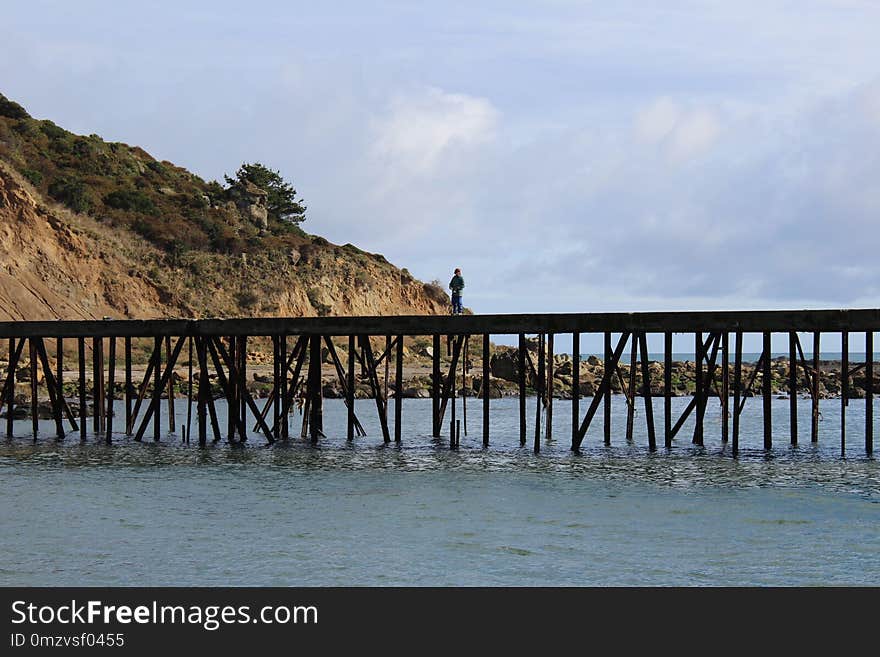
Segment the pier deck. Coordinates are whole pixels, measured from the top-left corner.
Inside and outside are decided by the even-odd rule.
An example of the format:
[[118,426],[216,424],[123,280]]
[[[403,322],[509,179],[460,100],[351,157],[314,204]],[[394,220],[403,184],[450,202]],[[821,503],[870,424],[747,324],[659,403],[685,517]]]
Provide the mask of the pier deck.
[[[356,379],[369,383],[384,441],[401,441],[401,394],[394,394],[393,437],[389,420],[389,367],[394,359],[394,392],[401,389],[404,336],[432,336],[432,431],[439,438],[449,409],[450,448],[458,447],[460,428],[455,416],[459,367],[465,377],[471,338],[482,352],[481,393],[488,389],[490,337],[501,335],[519,336],[518,377],[520,404],[520,445],[527,443],[526,376],[530,375],[536,398],[533,450],[539,453],[542,435],[552,436],[554,336],[569,334],[573,343],[571,449],[578,451],[601,405],[605,444],[610,442],[611,383],[616,376],[625,392],[628,406],[627,436],[631,436],[636,395],[643,397],[649,449],[657,449],[657,432],[668,449],[690,415],[695,419],[692,443],[702,445],[707,398],[721,376],[722,441],[732,440],[732,454],[738,451],[739,421],[744,402],[760,372],[765,449],[773,447],[770,344],[773,334],[787,334],[789,347],[788,390],[809,392],[812,409],[810,440],[818,441],[820,344],[822,333],[840,334],[842,350],[840,451],[846,450],[845,414],[850,376],[863,368],[866,379],[865,451],[873,451],[873,333],[880,328],[880,309],[807,310],[351,317],[58,321],[0,322],[0,339],[8,341],[8,363],[0,394],[0,409],[6,408],[7,437],[13,436],[16,374],[23,366],[29,369],[32,434],[37,436],[37,402],[40,385],[48,392],[58,439],[65,437],[65,425],[85,439],[88,415],[86,382],[87,344],[91,346],[93,433],[112,441],[116,361],[124,363],[125,434],[140,441],[150,428],[154,440],[159,441],[163,394],[167,401],[169,422],[174,422],[173,369],[183,363],[188,369],[187,426],[183,436],[189,440],[191,412],[195,405],[198,442],[203,445],[212,440],[246,441],[251,421],[269,442],[289,439],[289,413],[297,401],[304,403],[302,435],[316,442],[323,436],[322,350],[328,353],[345,394],[348,439],[365,433],[353,410]],[[674,423],[670,403],[673,334],[693,334],[697,385],[692,399]],[[247,388],[247,343],[251,337],[271,338],[273,353],[272,395],[260,410]],[[604,338],[604,373],[584,415],[580,415],[579,346],[582,334],[601,334]],[[655,426],[647,343],[648,334],[664,335],[663,423],[659,432]],[[71,408],[63,393],[64,340],[76,341],[78,373],[78,408]],[[743,333],[761,334],[764,349],[748,382],[743,380],[742,355]],[[132,380],[132,343],[133,339],[153,341],[149,362],[141,382]],[[852,333],[865,333],[866,361],[850,368],[848,342]],[[210,380],[215,379],[229,408],[227,427],[219,427]],[[797,394],[790,394],[790,443],[798,443]],[[490,446],[489,394],[483,394],[483,446]],[[347,363],[341,360],[330,338],[348,338]],[[812,333],[812,361],[806,360],[798,333]],[[624,381],[619,365],[628,345],[630,350],[629,382]],[[535,363],[525,347],[526,336],[536,336],[539,347]],[[445,339],[449,358],[441,359],[441,337]],[[636,390],[636,370],[640,366],[642,385]],[[55,370],[48,356],[54,346]],[[384,386],[378,373],[384,361]]]

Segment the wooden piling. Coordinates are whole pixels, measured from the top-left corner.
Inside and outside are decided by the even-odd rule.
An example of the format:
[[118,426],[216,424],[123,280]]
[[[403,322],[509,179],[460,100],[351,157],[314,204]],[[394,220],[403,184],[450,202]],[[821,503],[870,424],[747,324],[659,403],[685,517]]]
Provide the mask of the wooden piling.
[[[386,444],[390,442],[390,435],[387,417],[387,405],[385,401],[382,397],[382,393],[377,374],[377,364],[373,354],[369,336],[361,336],[362,345],[366,367],[378,413],[383,436],[383,440]],[[454,385],[455,375],[455,359],[450,372],[450,376]],[[442,416],[442,408],[440,413]]]
[[462,396],[462,421],[464,428],[464,435],[467,436],[467,384],[466,377],[468,366],[469,352],[469,335],[465,335],[464,340],[462,360],[462,384],[461,388]]
[[388,400],[388,393],[390,380],[389,367],[392,342],[392,335],[386,335],[385,346],[384,371],[384,375],[383,398],[386,404]]
[[38,406],[37,353],[36,338],[28,338],[29,354],[31,410],[32,428],[33,438],[36,442],[38,431]]
[[647,337],[645,332],[640,332],[638,337],[641,355],[642,383],[642,393],[644,402],[649,444],[649,449],[653,452],[656,448],[656,437],[653,412],[653,406],[651,388],[650,371],[648,355]]
[[820,413],[819,408],[820,361],[820,332],[816,331],[813,334],[813,371],[811,395],[811,442],[814,443],[818,442]]
[[273,386],[271,395],[271,399],[273,411],[273,437],[276,439],[280,438],[280,429],[281,419],[280,415],[282,398],[280,386],[281,372],[285,365],[280,355],[280,336],[275,335],[271,336],[273,348]]
[[526,441],[526,350],[525,335],[520,332],[518,346],[518,377],[519,391],[520,445],[525,447]]
[[[238,343],[238,352],[239,363],[237,372],[238,376],[238,383],[237,387],[238,393],[239,412],[243,431],[240,437],[241,442],[245,442],[249,439],[246,432],[247,420],[247,402],[249,395],[247,388],[247,335],[242,335],[237,337]],[[273,440],[270,429],[267,437],[270,442]],[[319,372],[320,370],[320,356],[319,358]],[[323,429],[322,422],[320,428]]]
[[626,440],[632,442],[633,436],[635,405],[636,371],[637,367],[638,343],[636,334],[634,332],[631,339],[630,352],[630,366],[626,393],[627,409]]
[[[278,383],[280,386],[279,396],[282,402],[282,407],[279,414],[280,430],[280,436],[282,440],[289,440],[288,414],[284,406],[288,391],[288,377],[289,371],[287,347],[288,345],[286,333],[282,333],[279,337],[280,360],[282,364]],[[353,361],[350,361],[351,366],[353,369]]]
[[540,450],[541,418],[541,413],[546,387],[545,378],[546,374],[545,359],[545,337],[543,333],[538,337],[538,362],[537,369],[538,377],[536,401],[536,408],[535,429],[533,451],[537,454]]
[[199,371],[198,402],[197,414],[198,422],[199,445],[203,447],[206,445],[207,431],[207,411],[208,401],[211,395],[209,375],[207,367],[207,346],[204,337],[195,336],[196,348]]
[[[174,433],[176,430],[175,403],[174,379],[173,375],[169,380],[169,384],[167,390],[167,400],[169,419],[169,432]],[[171,354],[172,350],[171,343],[171,337],[167,335],[165,337],[166,359],[169,363],[171,360]]]
[[553,380],[554,372],[554,334],[550,332],[547,336],[547,362],[546,385],[547,390],[546,395],[545,434],[545,440],[549,441],[552,440],[552,426],[553,406],[554,384]]
[[664,430],[665,448],[670,449],[672,445],[672,414],[671,410],[672,384],[672,361],[673,337],[672,332],[666,331],[664,334]]
[[841,432],[840,434],[841,454],[845,453],[846,439],[846,409],[848,405],[849,383],[849,365],[848,342],[848,332],[844,330],[841,334]]
[[797,342],[796,333],[792,331],[789,334],[789,378],[788,382],[789,392],[790,422],[790,439],[791,445],[797,445],[798,437],[797,402]]
[[489,433],[490,427],[489,423],[490,417],[489,413],[491,392],[490,387],[490,334],[483,334],[482,339],[482,374],[481,391],[483,398],[483,413],[482,420],[483,448],[489,447]]
[[162,389],[161,384],[162,342],[161,337],[157,336],[154,339],[155,362],[152,402],[153,428],[153,438],[154,442],[159,442],[161,435],[161,393]]
[[114,410],[113,408],[115,396],[114,388],[115,382],[116,346],[116,337],[109,337],[108,352],[107,396],[106,407],[106,443],[111,445],[112,441],[113,420]]
[[866,352],[865,374],[866,378],[865,391],[865,449],[867,454],[872,454],[873,450],[873,331],[867,331],[865,336]]
[[[59,337],[56,340],[56,393],[60,408],[65,405],[63,386],[63,339]],[[63,434],[58,439],[64,439]]]
[[347,379],[348,384],[346,393],[348,398],[347,409],[347,440],[352,441],[354,437],[355,411],[355,352],[356,348],[354,335],[348,335],[348,356]]
[[46,385],[53,413],[53,417],[56,427],[56,436],[57,440],[63,440],[65,436],[63,425],[63,398],[58,395],[58,388],[56,380],[52,372],[46,351],[44,340],[41,338],[36,338],[36,347],[38,360],[43,372]]
[[[611,445],[611,440],[612,409],[611,406],[612,401],[610,385],[604,390],[604,415],[603,419],[604,445]],[[611,333],[606,331],[604,335],[604,370],[610,384],[611,373],[616,367],[616,363],[612,364],[613,355],[611,345]]]
[[763,331],[763,379],[762,384],[763,392],[763,415],[764,437],[764,449],[772,449],[772,390],[771,385],[772,381],[771,358],[771,333],[768,331]]
[[[228,337],[228,342],[229,364],[227,364],[228,374],[228,385],[226,386],[227,408],[227,441],[231,443],[235,441],[238,409],[239,409],[235,393],[235,387],[238,380],[234,372],[236,360],[235,357],[235,342],[234,337]],[[220,372],[218,367],[218,379],[220,376]]]
[[740,399],[742,384],[742,357],[743,337],[742,330],[735,333],[734,377],[734,394],[733,433],[733,439],[732,452],[734,456],[738,454],[740,416],[741,412]]
[[703,377],[703,365],[704,353],[702,337],[702,332],[695,332],[695,378],[696,382],[695,395],[696,411],[695,426],[692,443],[701,446],[703,445],[703,417],[701,410],[704,406],[704,399],[705,395]]
[[79,400],[80,434],[81,440],[85,440],[86,436],[87,409],[86,402],[86,373],[85,350],[85,338],[79,337],[77,340],[78,348]]
[[13,421],[14,399],[15,375],[15,362],[16,340],[11,337],[8,342],[8,367],[5,385],[4,386],[4,402],[6,406],[6,435],[7,439],[13,438]]
[[402,439],[402,412],[403,390],[403,363],[404,335],[397,336],[397,343],[395,369],[395,430],[394,439],[396,443],[400,443]]
[[126,434],[131,436],[131,428],[133,423],[132,414],[132,401],[133,395],[132,372],[132,346],[131,337],[125,336],[124,341],[125,381],[124,385],[125,391],[125,420]]
[[725,330],[722,334],[722,372],[721,395],[722,432],[721,443],[727,443],[729,435],[729,336],[729,332]]
[[191,437],[191,423],[193,396],[193,376],[194,372],[193,367],[193,337],[189,335],[188,342],[188,370],[187,403],[187,407],[186,424],[184,438],[186,443],[189,444]]
[[457,388],[455,372],[453,367],[451,379],[451,389],[449,392],[451,410],[450,419],[450,449],[458,448],[456,428],[456,408]]
[[580,385],[579,375],[580,367],[580,332],[572,332],[572,387],[571,391],[572,401],[571,421],[572,435],[572,439],[576,439],[578,425],[579,413]]
[[93,433],[97,436],[103,429],[102,397],[103,377],[103,338],[93,338],[92,345],[93,400]]
[[131,424],[127,425],[127,433],[130,434],[134,431],[134,424],[138,417],[140,408],[146,395],[154,369],[156,368],[155,351],[150,356],[147,368],[144,374],[144,377],[139,388],[137,398],[135,402],[132,414]]
[[[307,389],[308,400],[310,405],[308,417],[310,439],[313,444],[318,442],[318,438],[323,429],[322,422],[323,417],[321,379],[321,336],[314,335],[309,337],[309,363]],[[365,340],[369,340],[368,336]]]
[[439,334],[434,334],[432,338],[432,433],[433,437],[440,437],[441,433],[440,406],[441,382],[440,359],[440,350],[441,346]]

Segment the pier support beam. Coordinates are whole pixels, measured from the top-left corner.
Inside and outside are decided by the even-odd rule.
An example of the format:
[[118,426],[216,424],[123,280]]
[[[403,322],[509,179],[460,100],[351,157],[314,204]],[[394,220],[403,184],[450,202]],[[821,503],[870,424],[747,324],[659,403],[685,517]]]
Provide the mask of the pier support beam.
[[591,422],[606,391],[610,390],[610,382],[630,334],[626,331],[622,333],[617,345],[610,357],[606,360],[602,379],[585,417],[572,444],[572,451],[578,451]]
[[111,445],[112,439],[115,391],[114,392],[115,380],[116,352],[116,337],[109,337],[108,352],[107,396],[106,407],[106,443]]
[[740,398],[742,390],[742,359],[743,337],[742,331],[736,331],[735,336],[734,375],[734,395],[733,434],[732,455],[737,456],[739,445],[739,433],[741,409]]
[[721,443],[727,443],[729,435],[729,350],[729,332],[725,330],[722,334],[722,341],[721,345],[722,351],[722,374],[721,397],[722,429]]
[[538,341],[537,387],[535,427],[533,450],[536,454],[540,452],[541,414],[542,406],[544,402],[546,369],[545,364],[545,335],[540,333]]
[[86,436],[87,409],[86,402],[86,373],[85,350],[85,339],[81,337],[77,339],[78,352],[79,396],[80,435],[81,440],[85,440]]
[[656,450],[656,438],[654,420],[651,388],[650,371],[648,356],[647,336],[645,332],[640,332],[638,337],[641,356],[642,382],[642,393],[644,401],[646,420],[647,425],[649,450],[653,451]]
[[440,437],[441,433],[440,398],[441,392],[440,346],[440,334],[434,334],[432,337],[432,434],[435,438]]
[[704,402],[705,394],[703,378],[703,368],[704,350],[701,332],[695,332],[695,394],[696,413],[695,426],[692,443],[701,446],[703,445],[703,418],[702,411],[705,406]]
[[843,456],[846,446],[846,410],[848,405],[849,387],[849,357],[848,340],[849,336],[847,331],[841,332],[841,431],[840,435],[841,453]]
[[578,427],[580,391],[580,333],[575,331],[572,335],[572,387],[571,391],[572,399],[572,409],[571,413],[572,419],[571,423],[572,437],[573,442],[576,439]]
[[668,331],[664,333],[664,434],[665,448],[670,449],[672,445],[672,414],[671,410],[672,384],[672,363],[673,337],[672,332]]
[[354,439],[355,407],[355,355],[356,347],[354,335],[348,335],[348,357],[347,378],[348,388],[346,392],[348,400],[347,417],[347,440],[351,441]]
[[526,348],[525,335],[520,332],[518,346],[518,364],[519,406],[520,447],[525,446],[526,442]]
[[317,443],[319,436],[323,434],[323,398],[321,382],[321,336],[314,335],[309,337],[309,362],[307,390],[307,397],[309,404],[309,434],[312,444]]
[[403,389],[403,358],[404,342],[403,335],[397,336],[397,342],[395,368],[395,381],[394,385],[395,393],[395,426],[394,439],[397,444],[401,443],[402,437],[402,411]]
[[482,376],[481,391],[483,398],[483,447],[487,448],[489,445],[490,416],[489,415],[491,391],[490,386],[490,334],[483,334],[482,339]]
[[763,415],[764,437],[764,449],[772,449],[772,410],[771,403],[772,399],[771,394],[772,373],[771,366],[771,334],[768,330],[763,333],[763,379],[762,383],[763,393]]
[[[611,405],[612,401],[610,384],[611,378],[611,373],[615,371],[617,366],[617,359],[613,359],[613,354],[611,346],[611,333],[606,331],[604,335],[604,368],[608,383],[603,392],[604,410],[603,420],[604,442],[605,445],[611,445],[612,411]],[[621,344],[625,345],[625,341]],[[601,394],[597,391],[597,395]]]
[[789,333],[789,378],[788,382],[789,392],[790,428],[790,439],[791,445],[797,445],[798,439],[797,398],[797,334],[793,331]]
[[865,338],[866,350],[866,354],[865,373],[866,377],[865,392],[865,402],[866,406],[865,417],[865,449],[867,454],[872,454],[873,450],[873,331],[868,331]]
[[813,373],[811,395],[811,443],[817,443],[819,434],[819,421],[820,417],[819,404],[820,364],[820,332],[817,331],[813,333]]

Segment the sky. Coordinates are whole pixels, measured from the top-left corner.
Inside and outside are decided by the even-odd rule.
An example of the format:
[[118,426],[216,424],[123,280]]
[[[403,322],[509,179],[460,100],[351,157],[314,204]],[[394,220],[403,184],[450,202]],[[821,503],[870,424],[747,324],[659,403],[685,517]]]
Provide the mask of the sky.
[[349,242],[382,255],[422,280],[447,282],[456,266],[464,270],[466,306],[479,313],[880,307],[880,38],[880,2],[852,0],[493,2],[130,2],[10,0],[4,4],[0,64],[0,92],[71,131],[139,145],[160,160],[169,160],[211,180],[233,173],[242,162],[262,162],[290,180],[309,209],[303,228],[337,243]]

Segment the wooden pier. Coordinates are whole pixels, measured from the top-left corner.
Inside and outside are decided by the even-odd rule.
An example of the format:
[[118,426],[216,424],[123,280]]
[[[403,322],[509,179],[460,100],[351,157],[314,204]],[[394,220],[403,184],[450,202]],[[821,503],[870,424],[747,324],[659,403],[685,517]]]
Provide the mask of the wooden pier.
[[[864,367],[866,379],[865,452],[873,452],[873,332],[880,329],[880,309],[752,311],[429,316],[1,322],[0,339],[8,340],[8,366],[0,396],[0,409],[6,409],[6,436],[13,437],[13,408],[22,405],[15,397],[16,371],[29,367],[31,432],[36,440],[40,385],[48,394],[57,437],[62,440],[68,431],[87,437],[87,345],[91,345],[92,391],[92,434],[111,442],[115,430],[141,442],[150,430],[154,441],[161,439],[162,397],[167,399],[166,417],[173,432],[176,403],[186,403],[185,441],[189,441],[194,406],[197,442],[218,441],[243,442],[249,438],[249,424],[269,442],[290,439],[289,415],[295,404],[302,404],[303,420],[300,435],[317,443],[323,436],[322,350],[326,350],[343,391],[347,412],[347,439],[365,435],[354,408],[356,378],[369,384],[384,442],[401,442],[403,347],[405,336],[432,337],[432,435],[441,437],[448,412],[450,448],[459,446],[461,427],[456,408],[458,371],[464,376],[472,337],[482,355],[482,445],[490,447],[489,353],[491,336],[518,336],[519,445],[526,446],[529,433],[526,376],[533,382],[536,401],[532,449],[538,454],[542,441],[553,437],[554,337],[569,334],[573,345],[571,450],[579,451],[601,406],[604,444],[611,444],[612,379],[617,378],[627,402],[626,437],[632,438],[637,396],[642,396],[649,449],[669,448],[687,420],[694,417],[693,444],[703,445],[707,401],[720,367],[722,416],[721,437],[735,455],[739,449],[740,417],[759,371],[762,375],[763,446],[771,450],[774,438],[771,405],[771,339],[774,333],[789,336],[790,443],[798,443],[797,389],[809,393],[811,406],[810,441],[819,441],[819,347],[822,333],[841,335],[841,451],[846,449],[846,413],[849,377]],[[683,412],[674,422],[670,397],[673,334],[693,334],[697,388]],[[271,340],[273,369],[271,394],[261,409],[246,387],[248,339]],[[601,334],[604,345],[604,373],[582,416],[579,376],[579,350],[583,334]],[[662,427],[656,427],[647,346],[648,334],[663,335],[664,355]],[[63,396],[64,343],[77,345],[78,399],[71,403]],[[748,380],[743,379],[743,334],[760,334],[764,348]],[[142,381],[132,380],[132,340],[151,342],[152,348]],[[115,374],[120,354],[124,373],[124,424],[114,423]],[[848,353],[849,336],[864,333],[867,361],[850,368]],[[174,391],[174,371],[185,366],[187,400],[176,401]],[[222,398],[229,405],[226,426],[221,428],[214,402]],[[808,363],[798,333],[812,333],[812,360]],[[389,371],[394,375],[393,435],[389,425]],[[348,339],[347,363],[340,358],[331,339]],[[535,363],[525,347],[527,336],[536,336],[539,346]],[[620,362],[629,346],[629,377],[622,376]],[[642,385],[636,390],[636,373],[640,365]],[[219,384],[219,397],[212,392],[211,379]],[[466,421],[466,398],[461,397],[461,412]],[[54,351],[56,367],[53,372],[49,356]],[[448,355],[445,364],[440,352],[444,344]]]

